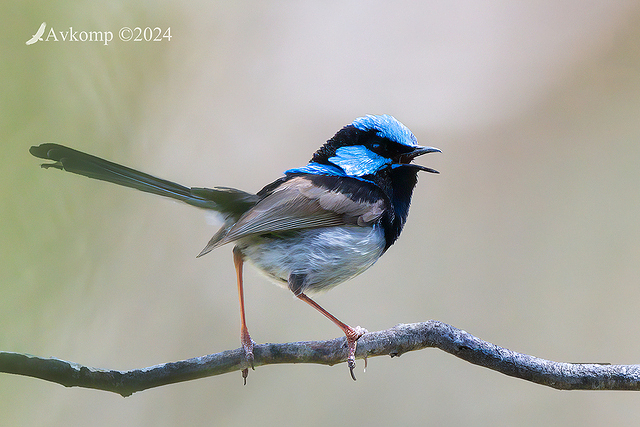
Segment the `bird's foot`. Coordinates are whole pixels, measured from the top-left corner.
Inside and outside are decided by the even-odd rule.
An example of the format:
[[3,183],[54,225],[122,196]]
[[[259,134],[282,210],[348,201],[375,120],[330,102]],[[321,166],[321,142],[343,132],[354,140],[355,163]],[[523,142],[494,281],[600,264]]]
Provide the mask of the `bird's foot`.
[[245,386],[246,384],[246,380],[248,376],[249,372],[249,366],[253,370],[255,370],[254,363],[254,358],[253,349],[255,342],[251,338],[246,328],[241,329],[241,342],[245,355],[245,359],[246,367],[242,371],[242,375]]
[[356,366],[355,359],[355,355],[357,344],[358,339],[363,335],[369,331],[359,326],[354,327],[349,327],[345,332],[347,340],[348,356],[347,361],[350,372],[351,377],[355,382],[356,378],[354,372]]

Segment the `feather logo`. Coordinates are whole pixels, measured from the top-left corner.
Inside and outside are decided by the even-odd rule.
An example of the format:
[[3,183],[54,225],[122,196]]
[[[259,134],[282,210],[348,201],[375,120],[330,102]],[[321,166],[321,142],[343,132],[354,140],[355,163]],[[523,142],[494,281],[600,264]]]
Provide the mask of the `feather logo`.
[[38,41],[42,41],[42,36],[44,33],[46,26],[46,22],[43,22],[40,26],[39,28],[33,36],[27,41],[26,40],[26,45],[31,45],[37,42]]

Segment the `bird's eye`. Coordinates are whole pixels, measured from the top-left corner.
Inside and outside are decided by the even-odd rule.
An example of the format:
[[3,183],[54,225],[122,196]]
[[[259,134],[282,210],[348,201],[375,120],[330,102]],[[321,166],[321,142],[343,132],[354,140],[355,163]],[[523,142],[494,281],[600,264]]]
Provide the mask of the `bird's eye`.
[[374,152],[379,152],[381,148],[381,144],[379,143],[373,143],[371,147]]

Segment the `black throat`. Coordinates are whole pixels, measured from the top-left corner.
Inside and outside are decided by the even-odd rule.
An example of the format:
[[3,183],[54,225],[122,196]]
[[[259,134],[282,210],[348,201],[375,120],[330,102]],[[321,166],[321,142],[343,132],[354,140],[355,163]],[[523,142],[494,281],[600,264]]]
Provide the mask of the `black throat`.
[[402,166],[392,169],[387,169],[381,172],[374,178],[374,182],[382,189],[384,193],[389,199],[390,209],[382,218],[382,225],[384,228],[386,243],[385,251],[397,240],[407,220],[413,190],[417,182],[417,174],[419,170],[408,166]]

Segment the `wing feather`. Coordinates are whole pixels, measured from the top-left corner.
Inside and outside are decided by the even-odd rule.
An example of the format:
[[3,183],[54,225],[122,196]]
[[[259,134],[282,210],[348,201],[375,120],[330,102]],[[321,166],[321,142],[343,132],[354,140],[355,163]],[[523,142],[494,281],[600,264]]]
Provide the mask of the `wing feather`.
[[382,215],[385,201],[369,202],[351,199],[348,194],[332,191],[314,185],[311,181],[303,176],[298,176],[284,182],[270,194],[261,200],[251,208],[233,225],[226,232],[216,234],[204,249],[199,256],[203,255],[217,247],[250,235],[281,232],[311,228],[337,226],[348,224],[367,226],[378,220]]

